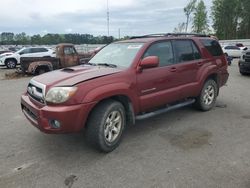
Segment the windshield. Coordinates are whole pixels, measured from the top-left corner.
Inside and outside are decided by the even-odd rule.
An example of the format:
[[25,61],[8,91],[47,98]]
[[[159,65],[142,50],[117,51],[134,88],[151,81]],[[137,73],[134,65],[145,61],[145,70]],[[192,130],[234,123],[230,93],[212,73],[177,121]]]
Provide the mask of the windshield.
[[143,43],[114,43],[109,45],[104,48],[91,59],[89,63],[96,64],[112,64],[117,66],[128,67],[130,66],[137,53],[143,45]]
[[27,48],[23,48],[15,52],[15,54],[18,54]]

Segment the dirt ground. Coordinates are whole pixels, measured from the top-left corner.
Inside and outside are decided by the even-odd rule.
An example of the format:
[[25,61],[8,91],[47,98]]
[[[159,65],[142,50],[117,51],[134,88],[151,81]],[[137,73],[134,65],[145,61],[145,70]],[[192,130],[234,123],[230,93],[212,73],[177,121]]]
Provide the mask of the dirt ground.
[[[1,125],[0,138],[0,188],[19,188],[36,187],[56,188],[66,187],[115,188],[119,187],[130,188],[236,188],[250,188],[250,80],[250,76],[241,76],[238,70],[237,63],[233,62],[229,69],[230,77],[227,85],[221,89],[215,108],[208,112],[201,112],[189,107],[173,111],[145,120],[137,121],[136,125],[127,129],[121,144],[116,150],[108,154],[99,153],[88,147],[82,134],[60,135],[49,135],[42,133],[31,125],[24,117],[20,108],[20,96],[25,90],[30,78],[25,78],[6,80],[0,80],[0,108]],[[10,70],[0,69],[0,77]]]

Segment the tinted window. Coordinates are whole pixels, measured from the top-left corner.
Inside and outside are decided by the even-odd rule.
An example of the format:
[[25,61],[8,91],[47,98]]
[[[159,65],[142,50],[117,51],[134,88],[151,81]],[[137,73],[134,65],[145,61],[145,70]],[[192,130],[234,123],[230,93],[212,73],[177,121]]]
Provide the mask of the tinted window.
[[201,39],[202,44],[203,44],[208,51],[209,51],[212,56],[219,56],[223,55],[223,52],[220,45],[216,40],[208,39]]
[[20,55],[24,54],[31,53],[29,48],[27,48],[19,52]]
[[196,59],[200,59],[200,55],[198,50],[196,46],[195,46],[191,40],[178,40],[174,41],[174,46],[176,58],[177,62],[182,62],[191,61]]
[[38,52],[48,52],[48,49],[44,48],[38,48],[38,50],[37,48]]
[[144,57],[153,56],[158,56],[160,61],[159,64],[159,66],[164,66],[169,65],[174,63],[173,51],[172,50],[172,45],[170,41],[165,41],[167,42],[162,42],[156,43],[150,46],[144,55]]
[[236,46],[226,46],[225,49],[234,50],[239,50],[241,49]]
[[197,47],[194,43],[195,42],[192,42],[192,46],[194,55],[194,59],[201,59],[201,55]]

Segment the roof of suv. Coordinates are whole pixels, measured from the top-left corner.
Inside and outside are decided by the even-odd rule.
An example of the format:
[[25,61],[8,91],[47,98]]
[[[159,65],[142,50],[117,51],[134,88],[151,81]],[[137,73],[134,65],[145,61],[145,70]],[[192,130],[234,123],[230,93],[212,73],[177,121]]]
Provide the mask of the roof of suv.
[[130,38],[130,39],[122,41],[118,41],[121,42],[125,42],[123,43],[130,42],[144,42],[142,43],[149,42],[157,41],[159,40],[169,38],[177,38],[181,39],[190,38],[210,38],[216,40],[213,36],[201,34],[193,33],[168,33],[164,34],[165,33],[161,34],[153,34],[141,36],[135,36]]

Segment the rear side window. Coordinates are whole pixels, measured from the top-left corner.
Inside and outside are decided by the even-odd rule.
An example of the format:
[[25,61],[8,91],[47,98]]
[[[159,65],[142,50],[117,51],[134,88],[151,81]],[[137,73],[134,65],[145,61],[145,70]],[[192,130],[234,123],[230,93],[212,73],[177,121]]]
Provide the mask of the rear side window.
[[44,48],[39,48],[38,51],[41,52],[48,52],[48,49]]
[[165,42],[160,42],[153,44],[148,48],[143,57],[144,58],[150,56],[155,56],[159,57],[159,66],[161,67],[173,64],[174,62],[174,58],[172,49],[172,45],[170,41],[163,41]]
[[216,40],[208,39],[201,39],[202,44],[203,44],[208,51],[209,51],[212,56],[219,56],[223,55],[223,52],[220,45]]
[[196,46],[193,42],[194,41],[188,40],[175,40],[174,43],[174,47],[176,59],[177,62],[185,62],[194,60],[202,58],[201,57],[200,53]]

